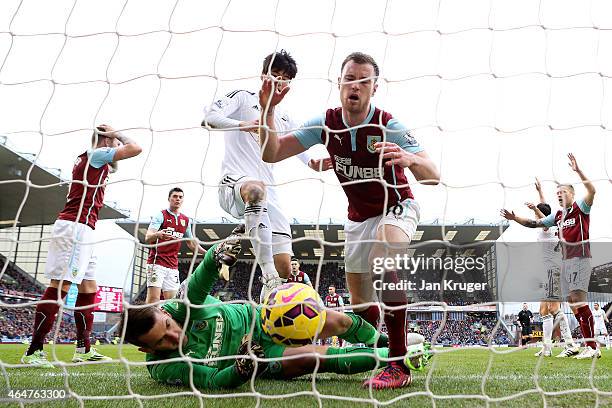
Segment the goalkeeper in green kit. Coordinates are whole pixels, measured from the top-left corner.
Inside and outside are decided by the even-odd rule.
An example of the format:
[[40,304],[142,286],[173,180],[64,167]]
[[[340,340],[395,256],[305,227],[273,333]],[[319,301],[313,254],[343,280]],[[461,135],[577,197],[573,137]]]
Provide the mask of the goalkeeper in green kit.
[[[388,347],[372,348],[376,345],[385,345],[386,336],[379,334],[374,327],[356,315],[327,310],[327,319],[318,338],[325,338],[335,335],[351,343],[364,343],[367,347],[338,348],[312,345],[297,347],[287,347],[277,344],[263,331],[258,307],[248,304],[226,304],[210,296],[210,291],[217,280],[221,269],[233,265],[240,250],[239,235],[232,235],[224,242],[212,247],[188,280],[184,282],[175,301],[165,304],[160,308],[154,305],[132,306],[122,316],[120,333],[124,332],[125,342],[138,346],[139,350],[146,353],[147,367],[152,378],[161,383],[190,386],[192,377],[194,386],[199,389],[235,388],[245,383],[255,376],[282,379],[291,378],[314,372],[317,362],[316,354],[320,355],[320,364],[316,372],[332,372],[340,374],[351,374],[368,371],[377,368],[377,360],[388,358]],[[383,360],[379,360],[378,366],[388,364]],[[296,356],[289,359],[283,357]]]

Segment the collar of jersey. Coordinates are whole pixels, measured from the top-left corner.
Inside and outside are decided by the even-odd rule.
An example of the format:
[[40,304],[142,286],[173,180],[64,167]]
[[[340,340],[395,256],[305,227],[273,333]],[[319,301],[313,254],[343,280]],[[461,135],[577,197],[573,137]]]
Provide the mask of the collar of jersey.
[[[357,128],[353,128],[349,130],[351,137],[351,145],[352,151],[356,151],[356,140]],[[373,104],[370,104],[370,110],[367,116],[364,121],[360,124],[358,126],[364,125],[370,122],[371,121],[374,114],[375,108]],[[345,119],[342,111],[342,120],[344,125],[347,129],[350,128]]]
[[174,217],[177,221],[180,214],[180,212],[178,213],[173,213],[170,208],[167,208],[166,211],[173,216],[174,216]]

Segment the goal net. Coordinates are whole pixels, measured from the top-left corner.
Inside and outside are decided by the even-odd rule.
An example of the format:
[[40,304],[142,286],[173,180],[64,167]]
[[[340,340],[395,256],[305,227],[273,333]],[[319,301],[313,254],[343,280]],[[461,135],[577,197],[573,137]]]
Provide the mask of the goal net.
[[[542,270],[537,233],[500,217],[501,208],[534,219],[535,215],[524,203],[541,201],[533,184],[537,177],[554,214],[558,207],[557,185],[574,184],[577,201],[589,192],[567,161],[571,152],[597,192],[590,213],[591,265],[583,301],[593,310],[596,301],[605,312],[612,301],[611,219],[607,204],[612,200],[610,152],[612,48],[612,5],[608,1],[410,0],[214,1],[183,0],[150,2],[143,0],[77,1],[8,0],[0,3],[0,143],[6,163],[0,164],[0,205],[12,211],[0,211],[0,372],[0,402],[22,406],[30,402],[106,406],[254,406],[368,406],[604,406],[612,404],[612,355],[604,344],[610,340],[596,333],[602,358],[581,360],[534,357],[543,339],[539,297],[550,275],[533,277]],[[91,242],[98,255],[97,284],[105,288],[97,303],[128,310],[146,287],[146,255],[154,246],[143,241],[150,220],[166,206],[168,190],[178,185],[184,192],[183,212],[193,220],[192,231],[206,248],[226,238],[239,220],[222,210],[218,199],[227,131],[201,125],[205,112],[220,98],[237,90],[260,92],[263,57],[284,48],[297,60],[298,73],[281,105],[298,124],[340,105],[339,82],[342,60],[354,50],[372,55],[381,69],[372,103],[405,124],[440,172],[438,185],[419,184],[411,171],[405,171],[420,210],[420,222],[406,256],[423,255],[433,266],[414,266],[418,288],[405,288],[410,303],[406,308],[407,330],[422,333],[436,354],[424,371],[413,372],[412,386],[383,392],[361,387],[363,381],[378,372],[387,360],[377,356],[377,369],[352,376],[322,373],[322,356],[313,373],[287,381],[256,378],[233,390],[198,389],[193,380],[194,365],[213,365],[218,360],[183,355],[191,380],[181,385],[157,384],[150,376],[144,355],[115,332],[118,314],[96,312],[98,349],[114,359],[107,363],[71,363],[75,303],[61,302],[58,320],[44,346],[54,370],[34,369],[21,363],[45,284],[44,269],[51,229],[34,220],[54,205],[53,190],[67,187],[75,158],[88,148],[93,128],[106,122],[143,146],[141,155],[121,162],[106,187],[107,218],[129,215],[127,221],[101,221]],[[341,311],[351,310],[345,275],[344,250],[347,199],[333,171],[316,172],[292,158],[274,165],[274,192],[292,226],[293,253],[323,299],[332,284],[348,303]],[[261,273],[248,240],[242,240],[245,249],[228,282],[218,282],[213,291],[225,304],[258,304]],[[534,316],[528,346],[516,347],[524,336],[517,320],[523,301]],[[181,277],[191,275],[202,258],[184,246],[179,252]],[[580,326],[566,303],[560,307],[582,346]],[[315,160],[330,155],[321,143],[308,151]],[[482,267],[475,276],[463,272],[468,258]],[[39,178],[40,168],[56,178]],[[123,288],[123,300],[115,296],[115,288]],[[347,347],[336,339],[321,342]],[[452,266],[441,264],[448,255]]]

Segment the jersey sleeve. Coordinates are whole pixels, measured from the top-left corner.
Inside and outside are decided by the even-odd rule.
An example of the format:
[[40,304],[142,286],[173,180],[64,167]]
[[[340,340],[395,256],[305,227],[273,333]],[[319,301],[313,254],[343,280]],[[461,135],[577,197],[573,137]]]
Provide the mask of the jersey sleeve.
[[164,384],[189,386],[191,383],[189,378],[193,377],[193,383],[197,389],[206,390],[225,388],[234,388],[246,383],[249,379],[244,379],[237,373],[234,364],[221,370],[211,367],[195,364],[190,364],[186,362],[177,362],[169,363],[159,362],[161,363],[148,366],[149,372],[152,378],[156,381]]
[[584,214],[589,214],[591,209],[591,206],[588,205],[584,200],[585,199],[580,199],[576,201],[576,203],[580,209]]
[[539,220],[541,221],[543,226],[549,228],[554,226],[555,224],[555,214],[552,213],[547,216]]
[[243,93],[246,91],[234,91],[223,97],[216,100],[211,107],[205,109],[204,116],[204,120],[205,124],[213,128],[222,129],[236,127],[238,127],[241,121],[230,117],[233,115],[239,110],[243,101]]
[[159,230],[163,222],[163,215],[161,211],[160,211],[153,217],[149,225],[148,229],[153,230]]
[[216,246],[212,246],[207,252],[203,260],[202,260],[189,279],[187,293],[188,300],[193,304],[199,305],[203,304],[210,293],[219,276],[219,272],[214,259],[214,254]]
[[324,123],[324,118],[322,115],[308,121],[303,124],[301,128],[297,130],[293,133],[294,135],[302,145],[303,147],[307,149],[317,144],[323,143],[321,137],[321,133],[323,129]]
[[343,307],[344,305],[343,297],[341,296],[338,297],[338,302],[339,306]]
[[96,168],[100,168],[106,164],[114,162],[113,161],[116,150],[117,149],[105,147],[103,148],[98,148],[94,150],[89,153],[89,157],[90,165]]
[[191,225],[191,220],[189,217],[186,230],[184,234],[184,237],[187,238],[192,238]]
[[401,123],[395,119],[391,119],[387,124],[386,129],[386,140],[396,144],[406,151],[414,154],[425,150],[423,147],[419,145],[418,141],[411,134],[409,129]]
[[304,275],[304,284],[311,285],[312,287],[311,281],[309,277],[305,272]]

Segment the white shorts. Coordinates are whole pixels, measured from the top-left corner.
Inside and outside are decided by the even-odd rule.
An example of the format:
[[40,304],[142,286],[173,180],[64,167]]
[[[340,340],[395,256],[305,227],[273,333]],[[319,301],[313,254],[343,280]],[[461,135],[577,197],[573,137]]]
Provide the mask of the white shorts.
[[408,198],[402,203],[403,211],[401,215],[397,216],[390,212],[388,214],[370,218],[362,222],[347,221],[345,225],[345,270],[349,273],[369,273],[372,269],[369,263],[369,258],[374,242],[361,242],[364,240],[375,240],[379,228],[383,225],[393,225],[398,227],[407,235],[408,239],[405,244],[409,244],[417,228],[420,217],[420,208],[417,202]]
[[179,273],[178,269],[173,269],[154,264],[147,264],[147,287],[156,287],[161,288],[162,291],[176,291],[179,287]]
[[575,257],[577,258],[564,259],[562,262],[562,273],[561,282],[563,295],[567,296],[571,291],[579,291],[588,292],[588,289],[592,272],[592,268],[590,258],[583,258]]
[[[266,186],[267,206],[272,232],[272,249],[273,255],[282,254],[286,254],[293,255],[292,246],[292,237],[290,224],[279,205],[275,190],[273,186]],[[240,193],[241,186],[248,181],[258,180],[249,176],[231,175],[225,175],[221,180],[218,192],[219,198],[219,203],[222,209],[235,218],[240,219],[244,219],[245,204]]]
[[93,229],[85,224],[64,220],[56,220],[53,226],[51,237],[49,245],[45,270],[45,276],[49,279],[62,280],[78,284],[84,279],[89,280],[95,280],[95,272],[97,263],[94,251]]
[[595,326],[594,333],[595,336],[607,336],[608,334],[607,328],[604,325],[603,327],[599,326]]

